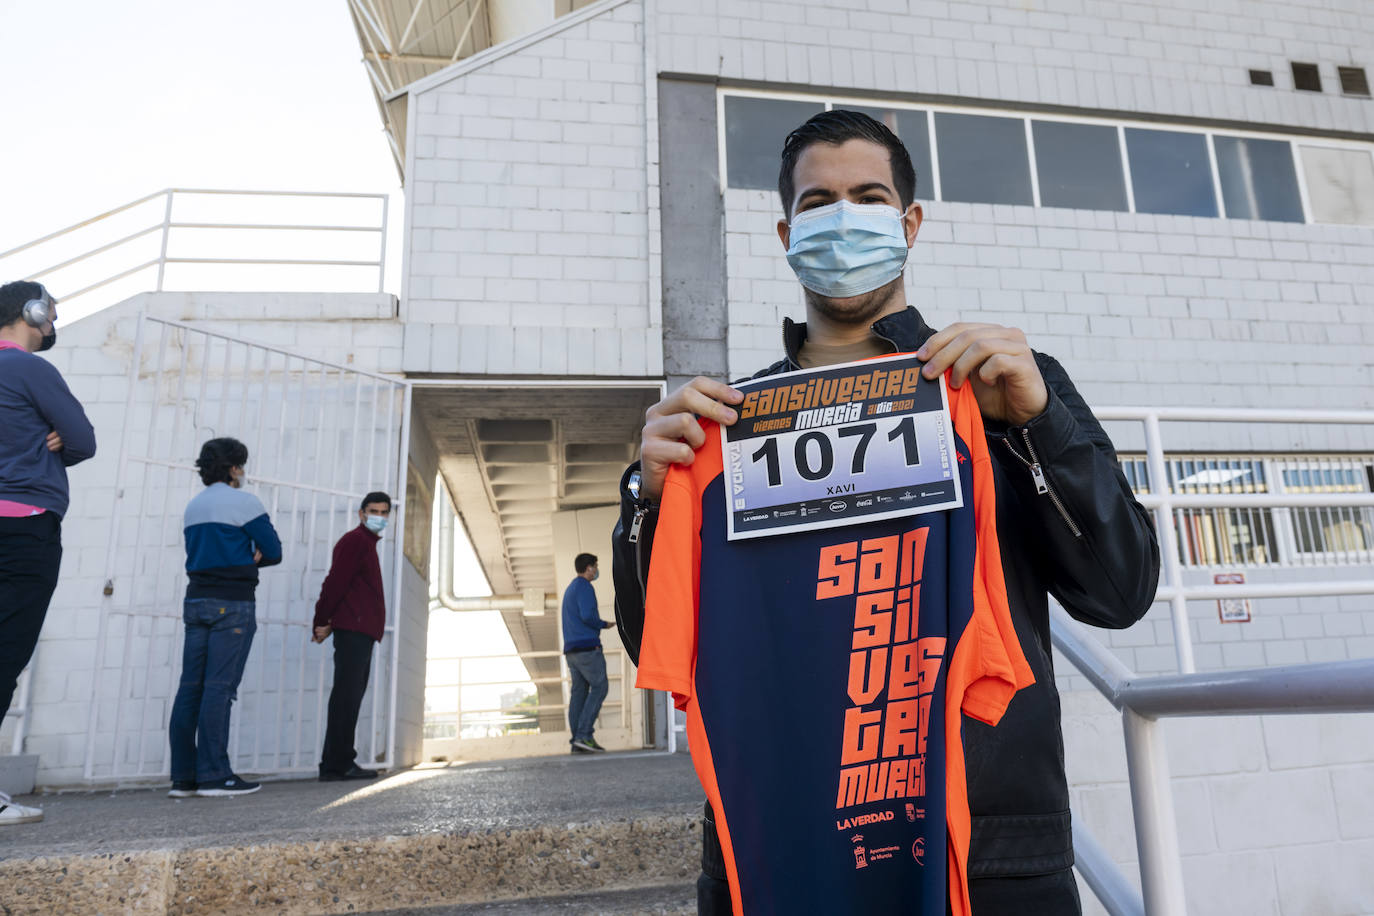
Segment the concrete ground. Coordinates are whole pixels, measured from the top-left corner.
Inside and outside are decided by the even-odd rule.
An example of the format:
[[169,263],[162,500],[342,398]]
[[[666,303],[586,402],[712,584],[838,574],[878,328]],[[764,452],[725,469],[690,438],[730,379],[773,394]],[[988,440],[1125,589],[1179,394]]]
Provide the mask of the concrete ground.
[[699,854],[702,793],[687,755],[630,752],[424,766],[365,783],[273,782],[254,795],[225,799],[168,799],[165,789],[63,794],[17,799],[44,807],[43,823],[0,828],[0,910],[15,914],[80,912],[273,913],[395,912],[458,913],[688,912]]

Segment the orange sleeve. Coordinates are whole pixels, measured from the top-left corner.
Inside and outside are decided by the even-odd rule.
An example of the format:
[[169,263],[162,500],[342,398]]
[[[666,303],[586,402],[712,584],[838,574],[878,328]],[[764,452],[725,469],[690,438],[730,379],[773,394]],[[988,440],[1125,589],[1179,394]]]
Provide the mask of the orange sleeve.
[[677,708],[684,709],[693,691],[693,676],[696,657],[699,590],[700,542],[700,500],[692,486],[693,478],[688,469],[674,466],[666,477],[655,534],[645,605],[645,621],[636,684],[639,688],[671,691]]
[[972,463],[973,499],[977,537],[973,589],[973,615],[970,636],[977,636],[976,643],[968,648],[976,650],[978,657],[969,671],[971,677],[964,694],[961,711],[990,725],[996,725],[1016,691],[1034,683],[1034,676],[1025,658],[1011,618],[1002,565],[996,523],[996,498],[993,471],[980,412],[970,384],[954,392],[957,405],[952,404],[952,414],[957,433],[969,449]]

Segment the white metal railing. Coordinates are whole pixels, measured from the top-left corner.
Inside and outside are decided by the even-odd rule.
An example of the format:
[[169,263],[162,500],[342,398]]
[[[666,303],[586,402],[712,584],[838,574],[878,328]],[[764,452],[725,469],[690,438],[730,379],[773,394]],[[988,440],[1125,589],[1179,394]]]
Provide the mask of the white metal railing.
[[[166,188],[0,253],[0,277],[43,280],[51,292],[65,304],[140,273],[157,271],[147,290],[164,291],[168,265],[283,266],[368,269],[375,271],[377,292],[384,291],[389,196],[369,193]],[[271,240],[274,252],[294,233],[302,252],[314,246],[303,245],[301,234],[327,233],[329,237],[377,235],[375,247],[369,244],[358,250],[376,253],[357,257],[208,257],[175,254],[176,247],[189,241],[195,232],[256,233]],[[349,215],[303,222],[267,218],[281,212],[267,204],[291,201],[296,208],[309,204]],[[198,219],[180,214],[207,209],[209,201],[252,206],[258,219]]]
[[[431,671],[435,665],[451,665],[455,671],[451,680],[426,683],[426,692],[452,690],[457,701],[453,706],[440,708],[427,701],[426,724],[442,719],[452,719],[456,724],[456,735],[446,736],[463,740],[463,729],[476,717],[476,724],[507,725],[513,723],[511,717],[523,717],[528,714],[560,713],[565,727],[571,679],[565,665],[561,664],[563,653],[558,651],[531,651],[499,655],[433,656],[426,659]],[[558,684],[564,702],[527,705],[465,707],[462,698],[464,688],[507,686],[513,688],[531,684],[538,686]],[[522,661],[559,659],[561,673],[557,676],[528,676],[508,679],[482,680],[464,676],[463,669],[465,662],[471,667],[475,662],[485,665],[515,660]],[[604,647],[608,662],[608,681],[619,685],[618,693],[609,693],[601,708],[618,710],[620,721],[618,728],[631,728],[630,692],[626,686],[632,684],[627,653],[620,647]]]
[[1189,583],[1179,545],[1179,522],[1187,510],[1246,508],[1279,513],[1305,509],[1365,509],[1374,507],[1374,493],[1345,490],[1338,492],[1251,492],[1189,492],[1169,475],[1160,423],[1183,422],[1374,426],[1374,411],[1334,411],[1165,408],[1108,408],[1095,411],[1101,421],[1137,421],[1144,426],[1148,483],[1136,498],[1154,512],[1161,543],[1161,582],[1155,600],[1169,602],[1180,674],[1140,678],[1058,606],[1051,614],[1053,643],[1122,714],[1143,895],[1138,895],[1082,825],[1075,824],[1074,846],[1078,869],[1112,916],[1175,916],[1186,912],[1182,866],[1163,738],[1157,723],[1158,717],[1374,712],[1374,659],[1196,674],[1187,601],[1232,598],[1374,594],[1374,576],[1354,574],[1320,581],[1215,585]]

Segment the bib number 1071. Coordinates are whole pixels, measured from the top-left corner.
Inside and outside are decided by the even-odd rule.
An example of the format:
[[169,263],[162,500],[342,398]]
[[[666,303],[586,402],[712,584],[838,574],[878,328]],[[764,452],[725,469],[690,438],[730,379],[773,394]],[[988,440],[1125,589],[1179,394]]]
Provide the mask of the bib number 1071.
[[[795,440],[792,457],[798,476],[807,481],[818,481],[830,476],[834,468],[834,448],[830,435],[822,431],[811,431],[801,435]],[[866,423],[861,425],[841,427],[835,432],[839,439],[856,439],[850,465],[850,474],[858,475],[864,474],[870,444],[879,428],[877,423]],[[886,439],[890,442],[901,440],[906,465],[911,468],[920,464],[914,417],[909,414],[887,433]],[[750,456],[753,463],[764,462],[768,487],[777,487],[783,485],[778,440],[770,437]]]

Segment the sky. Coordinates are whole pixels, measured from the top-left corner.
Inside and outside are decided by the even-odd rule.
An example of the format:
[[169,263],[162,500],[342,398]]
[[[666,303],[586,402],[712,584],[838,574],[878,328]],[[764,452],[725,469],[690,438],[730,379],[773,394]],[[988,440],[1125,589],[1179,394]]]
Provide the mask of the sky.
[[[399,181],[344,0],[240,0],[228,5],[195,0],[73,0],[61,3],[0,0],[0,35],[7,37],[0,61],[0,121],[7,139],[0,160],[0,253],[166,187],[391,193],[392,250],[386,287],[399,293],[397,263],[402,215]],[[461,622],[448,612],[435,622],[433,655],[487,654],[515,649],[494,611]],[[458,571],[457,591],[469,594],[490,593],[470,556]],[[495,703],[490,691],[475,690],[468,705]],[[61,317],[68,322],[82,312],[73,304]]]
[[[0,252],[166,187],[377,192],[399,192],[399,182],[344,0],[240,0],[230,5],[194,0],[76,0],[61,3],[0,0],[0,34],[6,36],[6,53],[0,56],[0,121],[8,138],[0,162]],[[391,225],[400,228],[400,194],[392,200]],[[400,276],[392,269],[386,287],[395,293]]]

